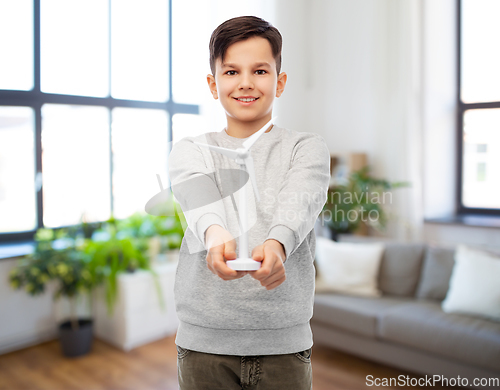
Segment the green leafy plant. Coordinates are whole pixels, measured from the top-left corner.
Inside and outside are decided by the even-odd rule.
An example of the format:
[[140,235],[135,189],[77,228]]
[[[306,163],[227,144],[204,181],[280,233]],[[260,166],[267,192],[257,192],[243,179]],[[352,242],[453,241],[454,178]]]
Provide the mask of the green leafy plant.
[[76,300],[80,293],[89,293],[103,281],[104,276],[101,270],[83,250],[85,243],[83,239],[78,239],[75,234],[75,230],[63,229],[55,230],[43,228],[36,231],[34,251],[20,260],[17,266],[10,271],[9,281],[12,288],[17,289],[23,288],[28,294],[35,296],[45,292],[46,284],[53,280],[57,282],[57,289],[52,300],[56,300],[65,295],[70,300],[70,320],[73,329],[78,329],[78,321],[76,317]]
[[136,233],[142,231],[140,227],[136,230],[138,223],[138,216],[136,215],[127,219],[119,221],[112,217],[93,233],[84,250],[85,253],[90,256],[95,267],[103,270],[106,286],[106,301],[109,315],[113,314],[117,296],[117,277],[119,273],[126,272],[134,272],[139,269],[145,270],[151,273],[154,279],[155,287],[159,296],[161,308],[165,311],[165,304],[158,279],[158,275],[150,266],[150,260],[147,254],[149,247],[149,237],[154,236],[154,230],[145,230],[140,234]]
[[387,216],[384,209],[384,205],[387,201],[386,196],[392,194],[389,190],[405,187],[407,187],[411,184],[407,182],[392,182],[382,179],[378,179],[371,176],[369,166],[362,167],[362,169],[352,172],[345,183],[333,185],[329,188],[327,201],[322,211],[320,218],[326,222],[332,233],[334,240],[339,233],[354,233],[363,223],[376,229],[384,231],[387,223]]
[[127,218],[117,222],[118,235],[121,237],[130,237],[136,240],[139,244],[141,250],[146,251],[146,244],[152,237],[159,238],[161,245],[160,251],[162,251],[180,248],[184,232],[181,220],[182,217],[176,212],[174,216],[154,216],[144,213],[137,212]]
[[162,309],[166,309],[157,273],[151,269],[148,253],[150,239],[158,235],[169,237],[180,235],[180,239],[171,241],[180,245],[183,234],[180,216],[158,217],[137,213],[120,221],[112,217],[104,222],[88,223],[82,219],[81,224],[68,228],[51,229],[45,228],[38,229],[35,235],[35,244],[34,251],[20,260],[9,276],[10,286],[15,289],[23,289],[33,296],[44,293],[47,283],[53,280],[57,281],[58,287],[54,300],[64,296],[69,297],[71,308],[70,320],[74,328],[79,326],[76,316],[76,300],[80,293],[90,293],[97,286],[105,284],[106,302],[109,316],[113,314],[117,296],[117,275],[125,271],[130,273],[140,269],[148,271],[152,273]]
[[176,215],[172,217],[154,217],[154,224],[158,235],[160,239],[161,246],[160,251],[163,252],[169,250],[179,249],[181,245],[184,233],[182,222],[183,215],[176,214]]

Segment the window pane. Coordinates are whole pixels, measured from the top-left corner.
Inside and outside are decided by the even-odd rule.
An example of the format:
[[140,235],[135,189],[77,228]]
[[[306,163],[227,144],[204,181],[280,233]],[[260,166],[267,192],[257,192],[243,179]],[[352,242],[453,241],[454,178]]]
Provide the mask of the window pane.
[[42,107],[42,146],[44,225],[48,227],[55,227],[71,225],[79,223],[84,212],[87,221],[104,221],[110,217],[110,189],[109,122],[109,111],[103,107],[76,106],[47,104]]
[[109,95],[109,59],[108,0],[69,1],[65,0],[41,0],[41,90],[44,92],[77,95],[104,97]]
[[111,13],[112,20],[111,25],[112,32],[111,41],[112,86],[111,88],[112,96],[116,98],[151,101],[166,101],[168,97],[168,1],[162,0],[112,0]]
[[18,0],[14,1],[0,1],[0,51],[1,55],[0,68],[0,89],[31,90],[33,87],[33,62],[33,0]]
[[500,14],[500,0],[462,0],[462,51],[461,55],[462,75],[462,83],[461,90],[462,100],[467,103],[493,101],[500,101],[500,50],[498,50],[498,39],[500,35],[500,25],[498,21]]
[[[194,1],[174,0],[172,5],[174,17],[172,23],[173,34],[172,38],[173,72],[173,100],[179,103],[200,104],[204,100],[212,98],[205,77],[210,73],[209,58],[209,50],[208,46],[211,32],[207,18],[211,11],[212,3],[204,0]],[[193,35],[193,29],[198,32]]]
[[117,108],[112,111],[113,188],[114,204],[114,214],[116,218],[124,218],[138,211],[144,212],[145,206],[149,199],[160,191],[159,185],[156,174],[160,175],[164,188],[167,184],[168,121],[168,113],[162,110],[125,108]]
[[22,107],[0,107],[0,228],[0,232],[17,232],[34,230],[36,225],[35,155],[34,140],[34,114],[32,108]]
[[483,109],[479,110],[470,110],[465,112],[464,117],[464,140],[463,163],[463,202],[464,206],[474,208],[500,208],[500,115],[500,109]]

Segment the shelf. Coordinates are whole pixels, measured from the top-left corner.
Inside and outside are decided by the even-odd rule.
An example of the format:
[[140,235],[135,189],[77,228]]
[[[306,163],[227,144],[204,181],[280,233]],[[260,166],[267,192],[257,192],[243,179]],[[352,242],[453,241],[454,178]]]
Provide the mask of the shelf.
[[500,228],[500,216],[478,215],[469,214],[471,215],[461,215],[439,218],[425,219],[423,222],[433,224],[458,225],[475,227],[479,227]]

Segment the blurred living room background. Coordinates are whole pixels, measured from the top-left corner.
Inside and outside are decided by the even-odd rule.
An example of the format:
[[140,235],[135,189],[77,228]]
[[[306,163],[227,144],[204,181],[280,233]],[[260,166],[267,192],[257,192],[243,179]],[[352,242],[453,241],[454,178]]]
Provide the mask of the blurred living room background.
[[[168,156],[171,146],[184,137],[222,130],[226,125],[223,107],[210,95],[205,76],[210,73],[208,43],[212,31],[227,18],[244,15],[260,16],[278,28],[283,37],[282,70],[289,76],[284,94],[274,102],[278,126],[322,135],[331,153],[331,178],[328,202],[316,224],[317,292],[312,326],[315,339],[312,358],[314,389],[361,389],[372,381],[404,376],[417,388],[425,386],[417,380],[426,375],[467,378],[467,387],[500,388],[500,181],[500,0],[179,0],[0,0],[0,389],[177,389],[173,285],[179,248],[186,225],[175,198],[162,196],[169,191]],[[144,212],[152,198],[168,204],[161,212]],[[366,201],[341,198],[353,193]],[[436,389],[455,385],[439,381]],[[391,382],[389,388],[401,388],[402,383]]]

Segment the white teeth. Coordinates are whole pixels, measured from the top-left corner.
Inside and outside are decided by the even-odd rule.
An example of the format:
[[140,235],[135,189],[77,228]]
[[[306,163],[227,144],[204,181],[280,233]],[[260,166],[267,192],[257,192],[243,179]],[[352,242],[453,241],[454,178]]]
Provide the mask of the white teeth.
[[256,100],[256,98],[238,98],[237,100],[245,102],[248,102]]

